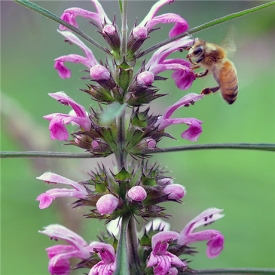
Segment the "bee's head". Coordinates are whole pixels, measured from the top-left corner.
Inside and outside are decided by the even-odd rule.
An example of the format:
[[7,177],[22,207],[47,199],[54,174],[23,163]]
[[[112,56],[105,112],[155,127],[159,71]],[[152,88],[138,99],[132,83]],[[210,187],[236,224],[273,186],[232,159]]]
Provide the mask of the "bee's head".
[[196,64],[200,62],[204,58],[205,50],[205,41],[204,41],[200,39],[196,39],[194,44],[190,48],[188,52],[187,58],[189,59],[191,63]]

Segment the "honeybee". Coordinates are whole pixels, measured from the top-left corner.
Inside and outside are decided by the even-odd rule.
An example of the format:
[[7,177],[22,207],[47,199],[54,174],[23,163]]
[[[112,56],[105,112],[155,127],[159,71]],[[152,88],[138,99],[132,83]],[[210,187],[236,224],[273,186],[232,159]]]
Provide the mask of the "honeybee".
[[194,44],[188,48],[188,53],[187,57],[194,66],[193,69],[199,68],[201,67],[207,69],[203,72],[196,74],[196,77],[201,77],[205,76],[210,73],[213,73],[214,78],[218,85],[217,87],[207,88],[203,89],[201,93],[204,94],[215,93],[220,89],[222,96],[229,104],[233,104],[237,98],[238,90],[238,85],[237,74],[236,69],[234,65],[227,57],[227,51],[235,51],[235,46],[231,37],[229,33],[222,43],[224,45],[220,46],[213,43],[209,43],[205,41],[200,39],[196,39]]

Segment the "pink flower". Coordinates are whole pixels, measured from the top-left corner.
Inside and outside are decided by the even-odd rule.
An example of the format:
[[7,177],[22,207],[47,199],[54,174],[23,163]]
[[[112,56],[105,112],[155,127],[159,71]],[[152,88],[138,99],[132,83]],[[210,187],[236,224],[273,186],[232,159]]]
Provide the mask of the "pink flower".
[[98,211],[101,215],[108,214],[112,214],[113,212],[117,207],[119,202],[118,198],[111,194],[107,194],[102,196],[101,196],[99,200],[98,201],[97,200],[96,207]]
[[81,105],[77,103],[63,92],[59,92],[55,93],[49,93],[50,96],[55,99],[59,102],[65,105],[69,105],[73,108],[75,115],[56,113],[50,114],[43,117],[50,121],[49,127],[51,138],[61,140],[67,140],[69,136],[68,132],[64,126],[72,122],[77,124],[85,130],[88,131],[91,127],[91,122],[88,116],[87,116],[85,108]]
[[163,231],[156,234],[152,237],[152,251],[149,258],[147,265],[147,267],[153,267],[154,274],[157,275],[165,275],[171,272],[171,274],[176,274],[177,270],[175,270],[175,267],[185,267],[186,265],[183,261],[173,254],[167,251],[170,242],[176,240],[179,236],[180,235],[176,232],[170,231]]
[[101,259],[98,263],[93,266],[88,275],[112,275],[115,270],[116,266],[115,259],[115,251],[112,245],[103,243],[101,242],[93,242],[86,248],[92,253],[97,253],[98,255]]
[[140,186],[135,186],[131,188],[127,193],[128,197],[134,201],[138,201],[140,202],[146,199],[147,195],[147,194],[144,188]]
[[202,225],[207,225],[225,216],[219,213],[223,211],[223,210],[215,208],[209,208],[196,217],[188,223],[180,233],[178,238],[177,243],[181,245],[187,245],[194,242],[201,241],[207,241],[207,249],[206,253],[209,258],[213,258],[219,255],[223,249],[224,241],[224,237],[219,231],[215,230],[206,230],[198,232],[193,232],[196,228]]
[[51,189],[41,194],[35,199],[40,202],[39,207],[40,209],[44,209],[48,207],[52,202],[54,200],[58,197],[66,197],[81,198],[85,198],[88,194],[86,190],[83,186],[78,183],[66,178],[54,173],[48,172],[45,173],[39,177],[37,177],[37,179],[42,180],[48,183],[58,184],[57,183],[69,185],[74,189],[60,188]]
[[57,224],[46,226],[43,231],[38,231],[41,233],[51,237],[51,239],[57,240],[59,239],[64,240],[70,244],[68,245],[57,245],[50,247],[46,249],[49,259],[50,259],[48,269],[51,274],[56,275],[66,275],[70,273],[70,264],[69,259],[72,258],[86,259],[90,257],[90,253],[87,249],[88,244],[86,243],[84,239],[77,234],[65,227]]
[[55,63],[54,67],[58,72],[60,77],[63,78],[70,78],[71,74],[71,71],[66,67],[64,65],[65,62],[80,63],[89,68],[89,69],[94,65],[98,64],[98,62],[94,56],[92,52],[79,38],[69,31],[57,31],[61,34],[71,43],[75,44],[81,48],[85,54],[86,56],[84,57],[76,54],[72,54],[61,56],[55,59]]
[[164,71],[170,70],[174,71],[172,78],[174,79],[175,83],[179,89],[183,90],[188,89],[196,78],[196,76],[192,69],[191,70],[192,64],[188,61],[180,58],[166,59],[168,55],[172,53],[180,50],[185,47],[192,45],[195,40],[189,37],[185,37],[180,39],[179,39],[168,44],[160,48],[156,51],[148,62],[145,67],[146,70],[154,74],[155,76]]
[[183,107],[187,107],[197,101],[203,98],[204,95],[192,93],[186,95],[181,99],[171,106],[166,109],[164,113],[158,120],[156,124],[157,125],[159,130],[162,130],[171,125],[176,124],[185,124],[189,126],[189,128],[181,134],[181,137],[191,141],[197,141],[202,131],[201,125],[202,123],[203,122],[194,118],[171,118],[172,114],[179,108],[185,106]]
[[[101,29],[106,23],[111,25],[111,22],[109,18],[108,18],[101,5],[97,0],[91,0],[96,10],[96,12],[92,12],[79,8],[74,7],[72,8],[66,9],[61,16],[61,19],[74,26],[78,29],[78,25],[75,17],[80,16],[86,18],[93,21],[93,22],[97,27]],[[64,26],[60,25],[60,30],[64,30],[68,29]]]
[[137,28],[141,28],[142,27],[146,28],[148,33],[149,33],[154,29],[155,25],[159,24],[160,23],[165,24],[174,23],[174,27],[170,30],[169,35],[169,37],[173,37],[180,34],[184,32],[188,29],[188,25],[186,21],[181,17],[177,14],[171,13],[164,14],[157,16],[156,15],[156,14],[161,7],[166,4],[170,4],[175,1],[173,0],[160,0],[153,5],[151,9],[147,15],[143,20],[137,27]]

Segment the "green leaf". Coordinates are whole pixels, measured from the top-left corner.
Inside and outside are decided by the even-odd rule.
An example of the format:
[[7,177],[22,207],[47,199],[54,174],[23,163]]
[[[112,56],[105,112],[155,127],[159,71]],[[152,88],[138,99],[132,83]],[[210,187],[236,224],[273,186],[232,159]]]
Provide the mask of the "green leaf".
[[125,109],[127,105],[125,103],[121,105],[121,104],[117,102],[113,102],[112,104],[108,105],[107,109],[103,112],[100,115],[99,121],[101,125],[107,125],[111,123],[112,121],[118,117],[120,117],[123,112]]
[[131,174],[126,170],[124,169],[126,168],[122,168],[120,172],[119,173],[115,175],[115,179],[119,181],[121,181],[130,180],[131,176]]

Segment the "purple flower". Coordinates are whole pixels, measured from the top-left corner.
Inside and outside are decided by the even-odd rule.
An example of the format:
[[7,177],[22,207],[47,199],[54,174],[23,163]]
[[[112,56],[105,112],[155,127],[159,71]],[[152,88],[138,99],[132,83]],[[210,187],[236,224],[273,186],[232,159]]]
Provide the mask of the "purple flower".
[[49,259],[50,259],[48,269],[51,274],[56,275],[66,275],[70,273],[70,264],[69,259],[72,258],[86,259],[90,257],[90,253],[87,249],[88,244],[86,243],[84,239],[77,234],[65,227],[57,224],[49,225],[49,226],[45,227],[43,231],[38,231],[41,233],[51,237],[51,239],[57,240],[59,239],[64,240],[70,244],[68,245],[57,245],[50,247],[46,249]]
[[[86,18],[93,21],[93,22],[97,27],[101,29],[105,24],[111,24],[111,22],[109,18],[108,18],[101,5],[97,0],[91,0],[96,10],[96,12],[92,12],[79,8],[74,7],[72,8],[66,9],[61,16],[61,19],[74,26],[78,29],[78,25],[75,17],[80,16]],[[64,26],[60,25],[60,30],[64,30],[68,29]]]
[[203,98],[204,95],[192,93],[186,95],[181,99],[171,106],[167,108],[163,115],[159,118],[156,124],[157,125],[159,130],[162,130],[169,126],[173,124],[185,124],[189,126],[189,128],[181,134],[181,137],[194,142],[198,139],[202,131],[201,125],[202,123],[203,122],[194,118],[171,118],[172,114],[179,108],[183,106],[186,107]]
[[97,253],[101,259],[98,263],[93,266],[88,275],[112,275],[115,270],[116,266],[115,259],[115,251],[112,245],[99,242],[93,242],[86,248],[92,253]]
[[106,194],[102,196],[101,196],[97,202],[96,205],[96,207],[98,211],[101,215],[108,214],[112,214],[113,212],[117,207],[119,202],[118,198],[111,194]]
[[42,180],[48,183],[50,183],[57,184],[57,183],[70,185],[74,189],[60,188],[51,189],[41,194],[35,199],[40,202],[39,207],[40,209],[44,209],[48,207],[52,202],[52,201],[58,197],[66,197],[81,198],[85,198],[88,194],[86,190],[83,186],[78,183],[66,178],[54,173],[48,172],[45,173],[39,177],[37,177],[37,179]]
[[182,59],[177,58],[169,59],[165,58],[172,53],[180,50],[185,47],[187,47],[193,44],[194,40],[189,37],[185,37],[178,40],[172,42],[160,48],[156,51],[148,62],[145,67],[146,70],[154,74],[155,76],[164,71],[169,70],[175,71],[174,72],[171,77],[174,79],[175,83],[179,89],[183,90],[188,89],[196,78],[196,76],[192,69],[192,65],[189,61]]
[[169,37],[173,37],[180,34],[184,32],[188,29],[188,25],[186,21],[181,17],[177,14],[169,13],[156,16],[156,14],[161,7],[166,4],[170,4],[175,1],[173,0],[160,0],[153,5],[151,9],[147,15],[143,20],[137,27],[137,28],[141,28],[142,27],[146,28],[148,33],[154,29],[155,25],[159,24],[160,23],[165,24],[174,23],[174,27],[170,30],[169,35]]
[[180,233],[178,238],[177,243],[181,245],[187,245],[194,242],[201,241],[207,241],[207,249],[206,253],[209,258],[213,258],[219,255],[223,249],[224,243],[224,237],[219,231],[215,230],[206,230],[198,232],[193,232],[196,228],[202,225],[206,225],[215,221],[223,217],[225,215],[220,214],[223,210],[215,208],[209,208],[196,217],[186,225]]
[[177,239],[180,235],[176,232],[170,231],[163,231],[156,234],[152,237],[152,251],[149,258],[147,265],[147,267],[153,267],[154,274],[157,275],[165,275],[169,273],[167,272],[173,272],[170,274],[176,274],[177,270],[175,270],[175,267],[184,267],[187,265],[186,264],[173,254],[167,251],[170,242]]
[[91,122],[88,116],[87,116],[85,108],[81,105],[77,103],[63,92],[58,92],[56,93],[49,93],[50,96],[55,99],[62,104],[71,106],[74,112],[74,115],[67,114],[55,113],[44,116],[44,118],[50,121],[49,127],[51,138],[61,140],[67,140],[69,136],[68,132],[64,125],[66,125],[73,122],[77,124],[86,131],[90,130],[91,126]]
[[80,63],[89,68],[90,70],[90,68],[98,63],[92,52],[79,38],[69,31],[57,31],[61,34],[71,43],[75,44],[80,47],[83,51],[85,53],[86,57],[81,56],[76,54],[72,54],[61,56],[55,59],[55,63],[54,67],[58,72],[60,77],[63,78],[70,78],[71,74],[71,71],[66,67],[64,65],[65,62]]

